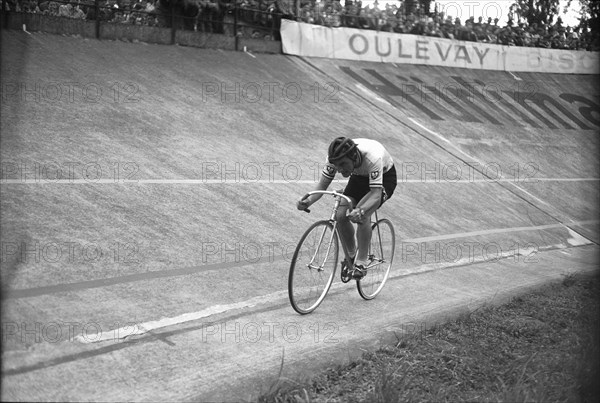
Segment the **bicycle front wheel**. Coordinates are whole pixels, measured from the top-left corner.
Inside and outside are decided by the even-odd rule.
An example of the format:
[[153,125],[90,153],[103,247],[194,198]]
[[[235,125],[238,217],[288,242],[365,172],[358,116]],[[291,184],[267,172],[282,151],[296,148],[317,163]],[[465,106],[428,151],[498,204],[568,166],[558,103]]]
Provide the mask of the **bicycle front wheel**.
[[295,311],[301,314],[307,314],[313,311],[321,304],[333,282],[338,259],[338,239],[334,231],[333,225],[328,221],[320,221],[313,224],[304,234],[298,244],[293,256],[289,270],[288,291],[290,302]]
[[360,296],[366,300],[371,300],[381,291],[389,275],[390,269],[393,261],[395,249],[395,233],[392,223],[387,219],[382,219],[373,224],[371,240],[369,247],[367,273],[363,278],[357,281],[357,286]]

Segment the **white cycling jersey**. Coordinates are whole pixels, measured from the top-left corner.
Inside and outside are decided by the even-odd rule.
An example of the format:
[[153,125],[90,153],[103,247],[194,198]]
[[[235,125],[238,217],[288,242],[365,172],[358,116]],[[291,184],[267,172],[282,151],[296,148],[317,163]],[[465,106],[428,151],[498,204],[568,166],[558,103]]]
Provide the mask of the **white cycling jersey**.
[[[353,169],[352,175],[364,176],[369,178],[369,187],[383,187],[383,174],[387,172],[394,164],[392,157],[382,144],[375,140],[361,138],[352,140],[357,144],[357,148],[361,156],[361,164]],[[337,173],[337,171],[334,164],[331,164],[326,158],[326,163],[321,174],[332,181]]]

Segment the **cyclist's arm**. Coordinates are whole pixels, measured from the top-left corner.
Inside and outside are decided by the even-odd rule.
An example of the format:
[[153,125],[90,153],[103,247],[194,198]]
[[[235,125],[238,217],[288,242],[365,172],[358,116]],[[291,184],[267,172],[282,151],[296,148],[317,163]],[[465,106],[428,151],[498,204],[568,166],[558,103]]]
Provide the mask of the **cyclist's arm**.
[[[332,181],[333,180],[329,178],[324,175],[321,175],[320,179],[316,186],[313,190],[327,190]],[[305,200],[309,202],[309,206],[313,204],[320,199],[323,195],[321,194],[315,194],[310,196]]]

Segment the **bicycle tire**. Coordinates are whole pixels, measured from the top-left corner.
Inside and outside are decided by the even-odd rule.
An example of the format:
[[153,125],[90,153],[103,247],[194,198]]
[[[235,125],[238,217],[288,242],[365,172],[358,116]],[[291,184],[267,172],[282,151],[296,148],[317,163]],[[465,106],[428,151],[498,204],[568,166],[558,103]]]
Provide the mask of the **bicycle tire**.
[[288,293],[290,302],[294,310],[300,314],[307,314],[312,312],[322,303],[334,280],[337,265],[339,249],[339,241],[332,224],[325,219],[314,223],[306,230],[299,242],[293,255],[289,270],[288,283]]
[[388,278],[393,261],[395,250],[395,233],[393,225],[388,219],[381,219],[372,225],[372,233],[368,256],[370,262],[365,277],[357,281],[357,288],[361,297],[366,300],[370,300],[376,297],[380,293]]

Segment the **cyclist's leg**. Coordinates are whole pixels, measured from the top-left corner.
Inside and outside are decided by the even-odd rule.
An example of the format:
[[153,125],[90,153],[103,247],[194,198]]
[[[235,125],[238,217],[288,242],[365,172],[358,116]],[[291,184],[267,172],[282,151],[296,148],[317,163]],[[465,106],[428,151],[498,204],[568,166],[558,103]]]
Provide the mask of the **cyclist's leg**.
[[[336,217],[338,225],[338,230],[343,242],[348,249],[349,254],[353,257],[356,253],[356,247],[354,227],[347,217],[346,213],[349,208],[351,208],[346,200],[342,200],[342,201],[338,209]],[[355,200],[351,197],[354,205],[356,204]]]
[[372,233],[371,219],[370,218],[372,214],[379,206],[376,206],[369,210],[370,211],[365,211],[364,218],[362,222],[357,224],[356,236],[357,240],[358,248],[358,253],[355,262],[357,265],[361,265],[365,266],[367,262],[368,256],[368,251]]
[[[353,207],[355,207],[357,202],[363,198],[370,190],[368,177],[364,177],[355,175],[352,174],[343,193],[353,200]],[[350,251],[356,251],[358,247],[358,251],[357,260],[363,254],[366,261],[367,250],[364,250],[364,245],[361,247],[361,238],[364,236],[359,237],[358,231],[360,231],[360,224],[357,228],[357,234],[356,234],[358,245],[355,245],[354,234],[354,228],[351,222],[346,218],[346,210],[343,211],[343,219],[352,230],[348,232],[352,234],[351,240],[347,239],[353,243],[347,245],[353,245]],[[364,212],[369,215],[372,211]],[[368,240],[367,242],[367,248],[368,250]],[[370,225],[368,229],[370,231]]]
[[365,211],[364,215],[364,219],[361,223],[357,225],[357,234],[356,234],[359,252],[356,259],[356,263],[359,265],[366,265],[368,257],[368,253],[369,245],[371,241],[372,233],[371,215],[382,206],[384,202],[388,200],[392,195],[397,184],[397,177],[395,168],[393,165],[390,170],[383,175],[383,188],[380,203]]

